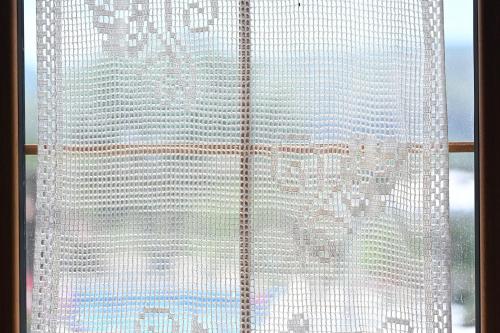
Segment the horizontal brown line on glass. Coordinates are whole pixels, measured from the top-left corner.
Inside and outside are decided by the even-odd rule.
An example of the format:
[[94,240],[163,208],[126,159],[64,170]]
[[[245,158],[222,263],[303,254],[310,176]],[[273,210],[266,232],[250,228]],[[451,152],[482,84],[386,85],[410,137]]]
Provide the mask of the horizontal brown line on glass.
[[[68,146],[63,149],[69,152],[88,153],[137,154],[178,154],[225,155],[240,154],[242,148],[237,144],[200,144],[182,145],[178,144],[164,145],[140,144],[122,145],[124,144],[109,144],[105,145]],[[256,144],[246,148],[255,154],[268,154],[273,151],[292,153],[335,153],[348,152],[349,148],[347,144],[329,144],[307,145],[283,145],[275,146],[260,144]],[[448,148],[450,153],[461,153],[474,152],[474,142],[450,142]],[[38,155],[38,146],[35,144],[26,144],[25,149],[25,155]],[[410,146],[410,150],[417,150],[421,148],[421,144],[415,144]],[[361,149],[365,149],[362,145]]]

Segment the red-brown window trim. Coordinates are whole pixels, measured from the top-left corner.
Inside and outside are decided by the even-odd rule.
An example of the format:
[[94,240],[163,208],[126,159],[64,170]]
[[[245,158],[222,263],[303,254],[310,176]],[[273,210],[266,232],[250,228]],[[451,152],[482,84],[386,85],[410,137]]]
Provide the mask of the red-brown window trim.
[[500,0],[476,0],[477,8],[476,32],[475,44],[476,66],[475,70],[476,80],[476,138],[478,149],[476,156],[478,173],[476,177],[476,212],[479,217],[479,230],[477,230],[479,267],[480,322],[482,333],[495,333],[500,332],[500,176],[500,129],[499,125],[500,95]]
[[[96,151],[103,150],[103,148],[115,149],[128,150],[132,151],[135,149],[148,149],[152,153],[170,151],[190,154],[188,153],[217,154],[239,154],[239,145],[207,144],[205,145],[183,145],[185,146],[175,145],[149,146],[141,145],[123,145],[123,147],[119,145],[99,146],[85,148],[86,151]],[[449,153],[467,153],[474,152],[474,142],[466,141],[468,142],[454,141],[449,143]],[[26,155],[38,155],[38,146],[35,144],[26,144],[24,150]],[[269,151],[270,147],[263,145],[252,147],[252,148],[256,153]],[[326,149],[330,148],[331,150],[339,149],[337,146],[332,144],[333,145],[322,146]],[[301,148],[291,146],[290,150],[298,150]],[[73,148],[69,150],[79,150]],[[307,147],[302,148],[307,150]]]
[[20,156],[19,151],[23,142],[19,133],[19,125],[18,118],[20,114],[18,89],[20,85],[18,80],[20,73],[18,65],[19,55],[18,34],[18,0],[2,0],[0,4],[0,46],[2,44],[0,74],[0,132],[1,136],[0,143],[0,155],[2,159],[0,166],[0,191],[1,195],[0,202],[0,210],[1,214],[0,227],[0,331],[4,332],[20,332],[21,322],[20,309],[26,305],[21,299],[21,291],[20,286],[23,280],[20,273],[21,268],[20,261],[20,217],[19,202],[20,194],[19,177],[21,173],[19,166]]

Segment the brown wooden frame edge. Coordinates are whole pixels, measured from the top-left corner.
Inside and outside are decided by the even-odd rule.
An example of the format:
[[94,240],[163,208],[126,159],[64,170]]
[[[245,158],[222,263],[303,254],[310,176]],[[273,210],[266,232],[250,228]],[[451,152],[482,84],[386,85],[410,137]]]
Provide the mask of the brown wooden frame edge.
[[[206,153],[226,155],[239,153],[239,145],[225,144],[187,145],[127,145],[111,144],[107,145],[85,146],[80,148],[76,147],[69,147],[68,151],[86,151],[90,153],[94,152],[105,151],[109,153],[113,153],[113,149],[115,149],[114,153],[125,152],[128,150],[130,152],[135,151],[139,153],[145,153],[146,151],[152,154],[157,153],[173,152],[178,153]],[[449,153],[470,153],[475,151],[475,146],[474,142],[462,142],[454,141],[449,143],[448,147]],[[24,152],[26,156],[38,155],[38,144],[24,144]],[[271,146],[261,145],[254,145],[254,149],[262,153],[269,152]],[[340,145],[336,147],[333,143],[330,150],[341,149],[347,149]],[[290,146],[290,151],[296,151],[300,150],[298,147]],[[328,145],[325,145],[324,149],[328,149]],[[303,151],[308,151],[306,146]]]
[[500,176],[500,130],[498,121],[500,109],[500,0],[477,0],[476,50],[476,92],[478,116],[476,137],[479,145],[477,161],[479,173],[477,177],[479,187],[476,192],[476,200],[479,217],[479,256],[480,324],[482,333],[495,333],[500,332]]
[[0,46],[2,44],[0,74],[0,127],[1,138],[0,143],[0,154],[1,158],[0,167],[0,191],[1,195],[0,204],[1,219],[0,224],[0,321],[2,332],[19,332],[21,323],[20,313],[22,305],[20,289],[20,225],[19,202],[20,194],[19,179],[20,174],[19,163],[20,152],[19,119],[19,51],[18,38],[19,34],[18,27],[18,0],[2,0],[0,6]]

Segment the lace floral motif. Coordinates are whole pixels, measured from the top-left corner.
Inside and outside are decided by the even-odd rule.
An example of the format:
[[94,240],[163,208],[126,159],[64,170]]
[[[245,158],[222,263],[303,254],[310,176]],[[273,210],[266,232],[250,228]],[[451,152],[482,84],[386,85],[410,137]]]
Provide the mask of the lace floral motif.
[[[165,0],[163,11],[165,28],[163,32],[154,24],[155,20],[151,12],[150,0],[85,0],[85,3],[92,13],[93,25],[98,32],[103,35],[103,48],[106,53],[116,55],[125,53],[131,56],[135,56],[143,50],[153,35],[161,42],[168,42],[169,37],[176,38],[178,34],[172,26],[173,17],[171,0]],[[206,32],[218,17],[218,5],[217,0],[200,0],[187,3],[182,12],[183,25],[188,28],[190,32]]]
[[309,332],[309,320],[305,318],[303,314],[294,314],[290,320],[288,320],[287,329],[287,331],[283,332],[279,332],[282,333],[305,333]]
[[[385,201],[396,185],[396,180],[402,178],[401,173],[407,169],[405,163],[409,147],[399,145],[395,140],[397,146],[390,145],[393,142],[380,142],[376,138],[364,136],[353,140],[348,146],[338,148],[336,153],[329,156],[316,150],[325,149],[312,143],[308,137],[294,136],[292,140],[272,150],[271,175],[278,189],[284,193],[289,193],[298,200],[292,215],[293,224],[292,229],[293,236],[301,256],[306,255],[323,263],[330,263],[337,257],[344,254],[348,238],[353,232],[353,218],[377,215],[385,209]],[[312,154],[307,157],[287,151],[292,146],[311,150]]]
[[409,321],[407,320],[396,318],[387,318],[385,322],[382,327],[381,333],[412,333],[415,331],[414,330],[411,326]]
[[112,54],[126,50],[129,54],[134,55],[139,51],[143,49],[149,38],[150,34],[156,32],[153,22],[150,16],[149,0],[85,0],[85,3],[92,12],[93,16],[93,24],[99,33],[104,35],[103,40],[103,47],[104,51]]
[[408,147],[399,145],[396,140],[394,143],[398,146],[393,146],[393,142],[380,142],[374,137],[363,136],[355,140],[349,147],[349,154],[344,157],[341,161],[341,172],[340,177],[343,181],[346,187],[342,193],[342,201],[346,206],[351,215],[355,217],[379,214],[384,207],[383,198],[391,193],[397,179],[401,179],[400,174],[405,169],[404,164],[408,151]]
[[168,332],[179,333],[180,329],[180,324],[175,318],[174,314],[171,313],[169,309],[165,308],[144,308],[143,312],[139,314],[139,318],[135,321],[135,333],[146,332],[157,332],[156,329],[159,322],[161,322],[161,327]]
[[151,89],[153,100],[159,101],[166,111],[173,110],[188,110],[194,98],[195,94],[194,83],[196,79],[196,72],[189,55],[186,51],[184,46],[177,39],[171,38],[165,44],[165,48],[163,52],[158,52],[155,57],[147,60],[145,65],[140,74],[146,82],[149,81]]
[[[140,313],[138,318],[135,323],[135,333],[146,332],[164,332],[179,333],[181,326],[179,321],[175,319],[175,315],[167,308],[144,308],[143,312]],[[198,321],[198,317],[194,315],[191,325],[191,333],[208,333],[208,329],[204,329],[202,324]]]
[[201,0],[189,3],[187,7],[183,10],[183,18],[185,26],[189,27],[191,32],[205,32],[209,30],[209,26],[214,24],[215,20],[218,16],[218,5],[217,0]]
[[197,316],[194,316],[193,321],[192,319],[191,333],[208,333],[208,329],[205,329],[201,323],[198,320]]

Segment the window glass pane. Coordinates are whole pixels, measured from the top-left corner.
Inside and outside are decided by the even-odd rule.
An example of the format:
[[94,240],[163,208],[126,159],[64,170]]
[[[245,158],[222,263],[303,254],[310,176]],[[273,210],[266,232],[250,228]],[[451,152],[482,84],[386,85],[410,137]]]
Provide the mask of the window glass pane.
[[[466,154],[450,154],[450,217],[452,241],[452,277],[453,299],[452,309],[453,333],[475,332],[475,287],[474,280],[475,276],[474,245],[474,154],[470,153]],[[474,77],[473,54],[473,0],[444,0],[444,14],[446,57],[447,100],[449,124],[449,141],[474,141]]]
[[450,216],[452,243],[452,284],[453,300],[452,309],[453,333],[468,333],[475,332],[474,324],[475,324],[475,296],[474,225],[474,157],[473,153],[460,153],[458,154],[450,154]]
[[450,141],[473,141],[474,137],[474,79],[473,56],[473,0],[444,0],[444,15],[446,71],[447,98],[449,123],[449,137]]
[[27,307],[28,331],[30,330],[31,306],[31,301],[33,274],[32,276],[33,268],[34,249],[35,219],[35,209],[36,187],[36,170],[37,160],[36,156],[27,156],[25,160],[26,164],[26,231],[27,253],[26,258],[26,273]]
[[[474,323],[475,314],[474,293],[474,193],[473,154],[450,154],[450,216],[452,240],[453,333],[475,332]],[[473,33],[472,0],[444,0],[447,89],[449,124],[449,141],[473,141],[473,106],[474,100],[473,77]],[[26,143],[37,143],[36,82],[36,0],[25,0],[25,49],[26,61],[25,65],[26,135]],[[29,320],[31,312],[31,298],[35,212],[36,170],[36,156],[28,156],[26,160],[26,189],[27,273],[27,303]],[[28,321],[28,331],[30,326]]]
[[[36,0],[24,0],[24,33],[25,55],[25,140],[27,144],[33,144],[37,143],[37,125],[38,123],[36,106],[37,100],[36,67]],[[26,164],[26,258],[26,281],[27,331],[30,332],[32,289],[33,283],[33,267],[35,212],[36,184],[36,172],[37,156],[27,156],[25,160]]]
[[24,28],[25,38],[24,42],[25,46],[25,139],[27,144],[33,144],[37,142],[37,123],[38,123],[36,107],[37,99],[36,66],[36,4],[35,0],[24,0]]

